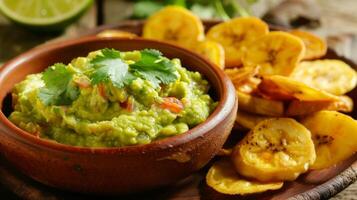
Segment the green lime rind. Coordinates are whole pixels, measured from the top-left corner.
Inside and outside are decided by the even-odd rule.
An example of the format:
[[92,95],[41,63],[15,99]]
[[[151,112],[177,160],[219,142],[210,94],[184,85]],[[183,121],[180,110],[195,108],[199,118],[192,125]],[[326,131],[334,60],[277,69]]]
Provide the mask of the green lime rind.
[[75,22],[86,12],[89,7],[88,8],[77,14],[78,15],[65,21],[50,25],[35,25],[37,26],[25,24],[15,21],[11,19],[10,20],[16,24],[27,29],[35,32],[39,32],[54,33],[61,32],[68,26]]
[[74,9],[64,14],[49,18],[34,18],[21,16],[21,15],[16,13],[11,10],[5,5],[3,0],[0,0],[0,12],[4,14],[5,18],[6,17],[17,24],[21,25],[34,30],[43,30],[47,31],[56,30],[60,30],[64,28],[75,21],[83,15],[93,3],[93,0],[87,0],[85,1]]

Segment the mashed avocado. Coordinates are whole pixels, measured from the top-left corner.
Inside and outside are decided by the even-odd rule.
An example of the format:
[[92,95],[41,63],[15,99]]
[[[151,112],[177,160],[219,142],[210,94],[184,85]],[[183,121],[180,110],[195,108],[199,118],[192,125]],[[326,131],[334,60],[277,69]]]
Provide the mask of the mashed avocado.
[[39,137],[54,140],[60,143],[77,146],[96,147],[115,147],[142,144],[146,144],[159,139],[180,134],[205,121],[212,111],[216,104],[207,93],[209,88],[208,82],[197,72],[192,72],[182,67],[178,59],[170,60],[162,56],[160,52],[153,50],[147,50],[127,52],[120,52],[115,50],[103,49],[91,53],[86,57],[77,58],[67,65],[57,64],[48,68],[45,72],[30,75],[23,81],[17,84],[13,90],[14,110],[9,119],[15,124],[24,130]]

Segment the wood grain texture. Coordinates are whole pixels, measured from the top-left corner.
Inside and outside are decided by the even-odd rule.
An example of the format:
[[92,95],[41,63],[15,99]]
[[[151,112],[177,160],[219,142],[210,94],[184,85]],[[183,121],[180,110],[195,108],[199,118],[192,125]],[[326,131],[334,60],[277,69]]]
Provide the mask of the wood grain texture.
[[307,199],[311,200],[326,199],[334,196],[344,189],[357,180],[357,164],[356,162],[353,164],[341,173],[336,177],[332,179],[321,185],[320,185],[309,191],[295,196],[290,199],[294,200],[307,200]]

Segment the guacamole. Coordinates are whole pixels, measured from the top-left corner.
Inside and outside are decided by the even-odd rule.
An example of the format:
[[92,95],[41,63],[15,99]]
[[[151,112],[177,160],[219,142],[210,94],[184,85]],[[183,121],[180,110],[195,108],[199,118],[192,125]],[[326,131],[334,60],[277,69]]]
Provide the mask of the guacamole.
[[22,129],[38,137],[56,141],[60,143],[76,146],[95,147],[116,147],[149,143],[156,140],[184,133],[193,127],[205,121],[213,110],[216,104],[208,94],[209,84],[199,72],[191,72],[181,66],[179,59],[169,59],[163,56],[159,51],[146,49],[140,51],[122,52],[112,49],[104,49],[89,53],[87,57],[78,57],[67,65],[59,63],[49,67],[46,71],[36,74],[28,75],[25,80],[17,84],[13,91],[14,110],[9,117],[12,122]]

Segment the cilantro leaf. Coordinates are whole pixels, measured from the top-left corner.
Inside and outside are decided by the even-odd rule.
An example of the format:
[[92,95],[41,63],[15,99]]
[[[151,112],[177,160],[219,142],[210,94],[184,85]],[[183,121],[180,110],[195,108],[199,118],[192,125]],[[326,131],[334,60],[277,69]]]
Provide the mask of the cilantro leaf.
[[61,93],[55,90],[52,90],[48,88],[44,87],[45,88],[41,88],[39,93],[38,96],[44,105],[45,104],[46,106],[51,105],[55,105],[59,100],[59,93]]
[[46,85],[41,88],[38,95],[41,101],[46,105],[68,105],[78,98],[79,94],[79,89],[73,84],[72,80],[73,74],[66,67],[66,65],[59,63],[49,67],[43,74],[42,79]]
[[120,88],[124,87],[125,79],[126,81],[126,76],[128,73],[128,65],[124,62],[122,60],[120,56],[120,52],[113,49],[103,49],[101,51],[103,55],[100,55],[91,60],[91,64],[93,65],[95,69],[93,73],[90,76],[92,84],[95,85],[101,83],[106,83],[110,81],[111,81],[114,86]]
[[131,68],[134,74],[145,79],[151,81],[157,87],[160,83],[167,84],[174,81],[178,78],[175,72],[176,71],[173,63],[168,59],[162,56],[162,53],[156,50],[150,49],[146,49],[141,51],[141,59],[137,62],[135,63],[130,65]]

